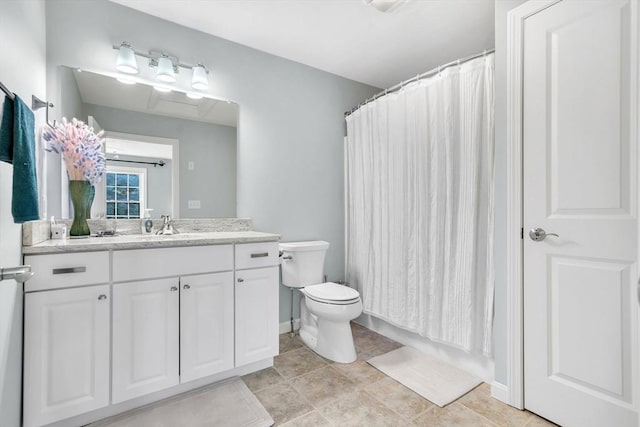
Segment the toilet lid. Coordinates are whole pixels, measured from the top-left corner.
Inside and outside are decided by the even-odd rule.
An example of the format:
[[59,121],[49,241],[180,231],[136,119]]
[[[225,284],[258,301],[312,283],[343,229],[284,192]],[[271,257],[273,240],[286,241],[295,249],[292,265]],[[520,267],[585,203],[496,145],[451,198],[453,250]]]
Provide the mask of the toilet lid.
[[309,297],[317,301],[324,302],[348,303],[359,299],[360,295],[357,291],[347,286],[341,285],[331,282],[319,284],[304,287],[304,293]]

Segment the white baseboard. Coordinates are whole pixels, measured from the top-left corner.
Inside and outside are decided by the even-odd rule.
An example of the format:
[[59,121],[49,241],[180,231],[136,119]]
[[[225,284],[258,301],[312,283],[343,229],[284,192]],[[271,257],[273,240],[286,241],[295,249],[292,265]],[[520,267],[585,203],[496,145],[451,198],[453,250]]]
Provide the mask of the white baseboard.
[[494,381],[491,384],[491,396],[496,399],[504,403],[509,404],[508,399],[509,401],[508,394],[508,387],[501,383]]
[[[279,334],[287,333],[291,331],[291,326],[290,321],[288,321],[280,323],[279,328]],[[294,330],[298,330],[300,327],[300,319],[294,319]]]

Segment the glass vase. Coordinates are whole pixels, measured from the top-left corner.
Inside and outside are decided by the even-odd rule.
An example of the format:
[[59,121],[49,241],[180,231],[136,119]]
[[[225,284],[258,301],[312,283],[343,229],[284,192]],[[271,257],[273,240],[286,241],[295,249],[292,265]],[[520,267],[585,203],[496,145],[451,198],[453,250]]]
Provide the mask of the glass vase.
[[87,205],[86,215],[86,219],[91,219],[91,214],[92,206],[95,196],[95,186],[91,185],[90,184],[89,196],[88,194],[89,200],[89,201]]
[[69,180],[69,194],[72,202],[74,213],[73,221],[69,233],[71,238],[88,237],[90,234],[90,230],[87,221],[87,212],[89,208],[91,188],[91,184],[87,181],[73,180]]

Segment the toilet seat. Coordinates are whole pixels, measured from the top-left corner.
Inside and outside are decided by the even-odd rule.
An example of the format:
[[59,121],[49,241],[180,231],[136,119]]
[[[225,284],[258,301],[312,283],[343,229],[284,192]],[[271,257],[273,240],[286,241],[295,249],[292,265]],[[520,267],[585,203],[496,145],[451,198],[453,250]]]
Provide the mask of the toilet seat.
[[338,305],[347,305],[354,304],[360,301],[360,294],[356,290],[349,287],[331,282],[328,282],[315,285],[307,286],[302,290],[306,297],[314,301],[327,304]]

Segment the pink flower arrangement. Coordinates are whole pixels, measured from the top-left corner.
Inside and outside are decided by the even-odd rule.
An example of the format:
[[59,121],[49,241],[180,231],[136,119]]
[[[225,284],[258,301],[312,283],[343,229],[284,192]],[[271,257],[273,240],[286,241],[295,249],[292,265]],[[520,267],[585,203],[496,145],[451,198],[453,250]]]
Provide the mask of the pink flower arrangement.
[[105,169],[105,156],[101,148],[104,141],[104,130],[97,133],[83,122],[73,118],[70,124],[64,117],[61,123],[57,123],[55,127],[48,127],[43,134],[43,138],[49,144],[45,147],[45,151],[54,152],[60,154],[65,162],[70,180],[87,180],[93,185],[100,181]]

